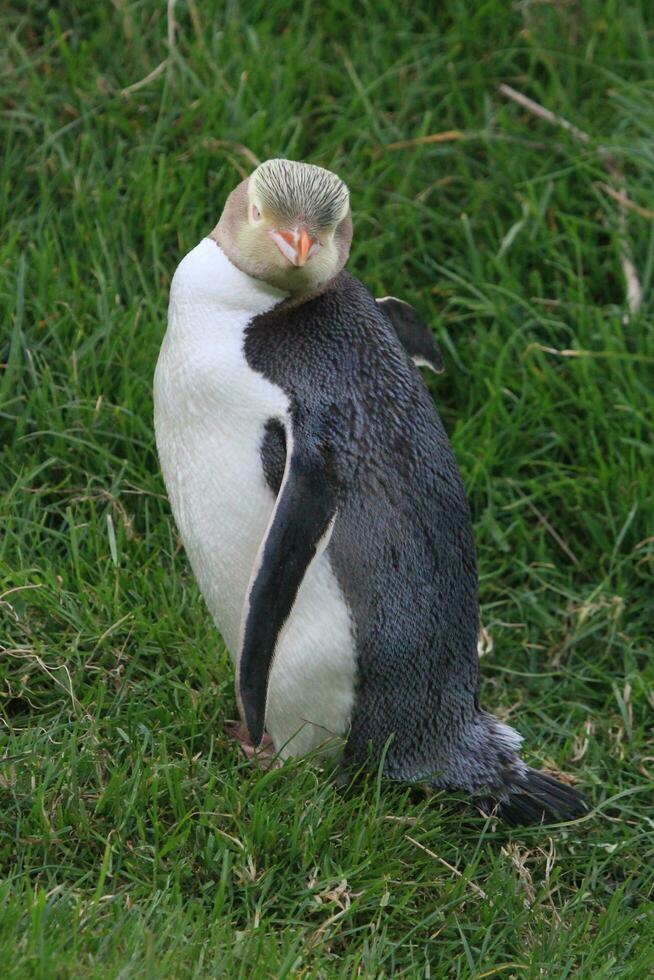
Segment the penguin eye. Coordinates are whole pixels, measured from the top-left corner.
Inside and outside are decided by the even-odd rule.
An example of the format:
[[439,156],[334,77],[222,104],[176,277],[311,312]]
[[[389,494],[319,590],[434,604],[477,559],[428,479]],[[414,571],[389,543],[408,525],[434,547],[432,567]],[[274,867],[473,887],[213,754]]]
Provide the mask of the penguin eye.
[[256,204],[252,204],[252,216],[254,221],[260,221],[262,217],[261,211],[259,209]]

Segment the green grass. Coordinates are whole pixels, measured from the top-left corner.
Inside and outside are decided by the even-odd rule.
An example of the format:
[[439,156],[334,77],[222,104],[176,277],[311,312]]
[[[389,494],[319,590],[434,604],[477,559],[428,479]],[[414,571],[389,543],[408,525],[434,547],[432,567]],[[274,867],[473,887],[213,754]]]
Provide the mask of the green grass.
[[[0,972],[4,978],[371,977],[644,978],[654,972],[654,758],[653,729],[654,393],[654,222],[630,210],[626,230],[645,295],[640,316],[626,317],[616,205],[597,184],[609,179],[594,148],[608,146],[624,172],[628,195],[644,209],[654,201],[654,9],[647,1],[402,4],[388,0],[287,4],[277,0],[177,3],[175,47],[168,51],[165,4],[147,0],[52,5],[34,0],[3,12],[0,265],[1,563]],[[594,812],[578,825],[511,832],[448,798],[370,781],[343,797],[309,759],[263,775],[241,760],[222,730],[235,711],[231,669],[179,548],[158,469],[152,429],[151,378],[164,327],[169,279],[180,257],[216,223],[227,191],[251,168],[248,153],[310,160],[338,170],[349,183],[356,215],[352,268],[376,293],[401,295],[427,313],[446,354],[447,374],[430,383],[453,441],[472,503],[479,553],[483,618],[495,644],[483,661],[484,703],[524,733],[530,763],[564,769],[588,792]],[[506,81],[589,132],[591,144],[582,145],[497,94]],[[466,139],[390,150],[387,144],[456,128]],[[168,57],[160,73],[141,88],[122,94]]]

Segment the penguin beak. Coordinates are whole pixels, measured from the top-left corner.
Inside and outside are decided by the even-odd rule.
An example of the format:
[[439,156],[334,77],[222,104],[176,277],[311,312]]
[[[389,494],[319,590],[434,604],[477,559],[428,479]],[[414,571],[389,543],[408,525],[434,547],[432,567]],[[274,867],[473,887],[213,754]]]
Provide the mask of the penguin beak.
[[304,266],[308,260],[320,247],[320,243],[308,233],[305,227],[296,227],[290,230],[282,229],[274,229],[269,232],[272,239],[282,254],[293,266],[300,267]]

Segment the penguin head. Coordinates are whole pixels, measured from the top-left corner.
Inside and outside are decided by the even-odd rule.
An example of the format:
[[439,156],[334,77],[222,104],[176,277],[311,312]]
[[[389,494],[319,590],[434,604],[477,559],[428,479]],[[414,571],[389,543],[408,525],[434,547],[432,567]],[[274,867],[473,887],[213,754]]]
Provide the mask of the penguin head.
[[347,186],[336,174],[315,165],[281,159],[272,159],[262,164],[228,196],[222,216],[212,235],[233,263],[247,273],[295,296],[315,293],[341,270],[348,258],[352,234],[351,213]]

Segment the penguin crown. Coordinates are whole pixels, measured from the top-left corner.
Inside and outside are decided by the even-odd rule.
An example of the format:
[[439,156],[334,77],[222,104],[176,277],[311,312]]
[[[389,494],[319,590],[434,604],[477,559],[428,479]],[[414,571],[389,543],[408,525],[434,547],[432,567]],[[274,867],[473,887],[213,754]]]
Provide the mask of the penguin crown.
[[255,170],[251,178],[255,191],[265,206],[275,213],[297,221],[310,221],[317,228],[329,228],[335,225],[347,215],[349,210],[349,194],[347,186],[336,174],[318,166],[279,158],[266,161]]

